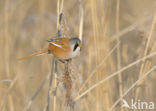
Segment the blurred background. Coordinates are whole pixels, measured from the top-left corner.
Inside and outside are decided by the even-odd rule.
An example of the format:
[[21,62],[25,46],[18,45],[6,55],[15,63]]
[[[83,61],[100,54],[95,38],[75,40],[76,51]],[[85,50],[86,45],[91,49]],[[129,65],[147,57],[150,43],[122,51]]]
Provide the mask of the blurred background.
[[[71,70],[72,68],[75,79],[73,79],[72,98],[76,98],[95,84],[109,76],[113,73],[118,71],[117,75],[112,77],[98,85],[88,92],[82,97],[75,101],[75,106],[74,111],[131,111],[127,108],[122,108],[122,101],[117,103],[113,108],[114,103],[128,90],[128,88],[132,85],[155,65],[156,61],[156,57],[154,56],[136,63],[132,66],[123,71],[119,69],[124,68],[135,61],[156,51],[156,32],[155,23],[156,19],[155,15],[156,9],[156,0],[83,0],[81,1],[83,8],[83,33],[82,35],[83,47],[81,55],[73,60]],[[0,0],[0,111],[23,111],[31,101],[28,111],[43,111],[47,103],[47,98],[49,79],[46,79],[51,71],[51,63],[52,55],[46,55],[34,57],[25,61],[19,62],[17,59],[37,51],[44,49],[48,46],[46,40],[57,35],[57,14],[58,16],[57,8],[59,0]],[[156,103],[156,75],[155,77],[156,70],[153,70],[150,74],[143,79],[139,81],[137,85],[128,92],[123,98],[130,103],[131,99]],[[80,2],[77,0],[66,0],[63,4],[63,11],[65,16],[67,32],[70,37],[79,36],[80,21],[82,20],[80,10]],[[50,111],[64,111],[64,94],[65,90],[62,89],[60,84],[55,98],[51,92]],[[30,99],[43,82],[45,80],[46,82],[32,102]],[[63,66],[60,62],[58,72],[60,77],[63,73]],[[53,85],[56,79],[54,78]]]

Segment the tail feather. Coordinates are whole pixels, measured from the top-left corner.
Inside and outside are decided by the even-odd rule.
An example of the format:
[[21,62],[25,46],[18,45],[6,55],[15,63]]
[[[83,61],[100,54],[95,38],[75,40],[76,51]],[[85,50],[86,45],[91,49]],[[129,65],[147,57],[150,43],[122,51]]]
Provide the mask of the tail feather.
[[31,58],[31,57],[40,55],[44,54],[48,52],[48,49],[45,49],[45,50],[37,52],[34,53],[28,56],[26,56],[22,58],[18,59],[21,61],[21,60],[25,60]]

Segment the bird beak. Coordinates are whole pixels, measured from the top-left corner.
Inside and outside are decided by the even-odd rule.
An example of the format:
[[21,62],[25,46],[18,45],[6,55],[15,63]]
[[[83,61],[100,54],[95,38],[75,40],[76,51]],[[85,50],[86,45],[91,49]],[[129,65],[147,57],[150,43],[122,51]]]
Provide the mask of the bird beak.
[[80,44],[77,46],[81,48],[83,46]]

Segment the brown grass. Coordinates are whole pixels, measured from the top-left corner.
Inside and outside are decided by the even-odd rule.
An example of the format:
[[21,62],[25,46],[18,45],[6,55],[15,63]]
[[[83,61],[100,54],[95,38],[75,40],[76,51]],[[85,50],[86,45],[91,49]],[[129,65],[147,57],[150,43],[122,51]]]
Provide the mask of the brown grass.
[[[61,81],[57,87],[58,80],[63,77],[65,72],[63,64],[58,63],[57,71],[54,71],[54,75],[51,87],[49,84],[51,68],[51,55],[38,56],[19,63],[18,59],[24,56],[43,49],[48,46],[46,40],[57,35],[58,29],[62,28],[63,35],[75,36],[79,36],[83,43],[83,48],[80,56],[76,58],[72,61],[70,76],[72,81],[70,96],[74,100],[74,111],[129,111],[131,110],[121,107],[123,98],[128,101],[129,101],[133,98],[143,101],[152,101],[156,103],[156,90],[155,86],[156,82],[155,70],[156,56],[156,28],[155,26],[156,18],[155,14],[156,10],[155,0],[115,0],[51,0],[30,0],[32,1],[16,0],[12,1],[8,0],[0,0],[0,111],[41,111],[46,110],[47,103],[49,104],[49,111],[66,111],[65,104],[65,99],[66,91]],[[59,15],[63,10],[64,16],[63,26],[59,24]],[[56,96],[52,93],[57,86]],[[47,95],[49,93],[50,102],[47,102]]]

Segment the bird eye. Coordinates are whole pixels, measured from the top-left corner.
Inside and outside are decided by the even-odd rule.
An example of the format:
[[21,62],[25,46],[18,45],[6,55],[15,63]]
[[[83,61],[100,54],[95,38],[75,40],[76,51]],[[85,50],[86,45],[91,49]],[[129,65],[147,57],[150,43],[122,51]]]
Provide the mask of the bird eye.
[[73,51],[75,51],[79,45],[77,42],[74,47]]

